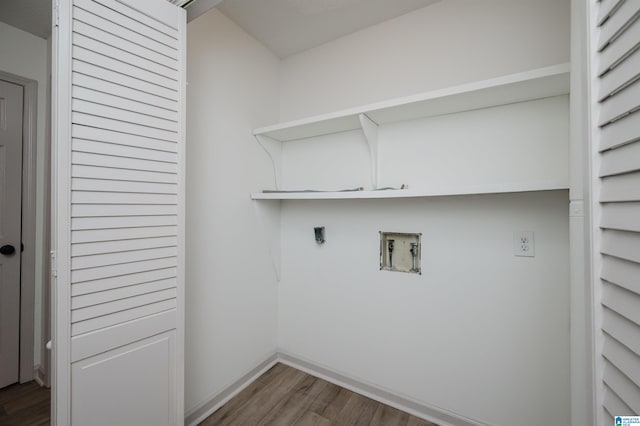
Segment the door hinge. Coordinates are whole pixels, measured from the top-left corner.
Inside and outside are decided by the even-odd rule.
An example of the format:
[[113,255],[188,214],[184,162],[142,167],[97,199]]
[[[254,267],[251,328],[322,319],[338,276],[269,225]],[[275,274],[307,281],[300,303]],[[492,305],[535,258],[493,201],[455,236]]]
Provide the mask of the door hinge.
[[55,251],[51,251],[50,253],[51,269],[51,273],[52,277],[57,278],[57,268],[56,253]]

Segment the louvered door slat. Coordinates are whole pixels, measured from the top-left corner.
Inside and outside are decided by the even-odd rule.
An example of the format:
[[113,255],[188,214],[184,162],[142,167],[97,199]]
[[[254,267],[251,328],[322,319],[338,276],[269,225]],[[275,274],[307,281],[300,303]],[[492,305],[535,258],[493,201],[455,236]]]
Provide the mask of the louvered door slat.
[[640,203],[636,202],[631,202],[627,203],[607,203],[602,206],[602,213],[601,224],[604,228],[617,230],[639,232],[640,234],[640,215],[637,214],[640,209]]
[[178,136],[175,132],[146,126],[145,124],[138,124],[134,123],[86,113],[79,111],[74,111],[72,114],[72,122],[76,124],[124,133],[135,134],[147,137],[173,142],[177,142]]
[[[137,102],[152,106],[154,111],[160,108],[176,113],[175,107],[175,102],[171,99],[150,93],[135,87],[129,87],[116,83],[102,79],[98,79],[93,76],[74,72],[72,78],[74,85],[74,90],[81,88],[86,88],[95,91],[111,94],[120,98]],[[112,73],[111,76],[119,77],[117,73]],[[136,82],[133,78],[131,81]],[[79,47],[77,50],[81,50]]]
[[176,308],[176,303],[175,298],[167,300],[113,313],[79,322],[73,323],[71,327],[71,332],[73,336],[94,331],[111,326],[158,313]]
[[[141,159],[137,159],[92,153],[80,152],[72,152],[72,158],[75,165],[96,166],[117,169],[128,169],[134,171],[140,171],[161,172],[167,174],[171,174],[175,175],[175,169],[176,165],[165,162],[156,161]],[[115,178],[115,173],[112,173]]]
[[608,424],[614,424],[613,417],[616,416],[631,416],[635,414],[631,408],[627,405],[618,397],[616,393],[611,390],[608,386],[605,385],[603,406],[609,415]]
[[73,111],[77,111],[83,113],[135,124],[143,126],[166,130],[172,132],[177,133],[177,122],[159,118],[148,115],[130,111],[125,109],[121,106],[117,108],[105,105],[101,103],[101,96],[99,95],[91,101],[87,101],[80,99],[74,99],[72,106]]
[[173,36],[148,25],[154,23],[147,19],[137,20],[135,19],[139,17],[138,13],[134,15],[123,7],[118,10],[113,8],[114,3],[112,1],[109,8],[99,2],[90,0],[75,0],[74,5],[95,15],[130,29],[137,34],[141,35],[146,38],[139,42],[146,43],[156,41],[165,45],[177,51],[178,47],[178,40]]
[[603,318],[603,329],[607,334],[611,336],[631,350],[635,355],[640,356],[640,331],[637,326],[622,316],[608,309],[605,308]]
[[86,218],[84,217],[72,218],[71,223],[71,230],[102,230],[118,228],[131,228],[146,227],[169,226],[173,226],[178,224],[178,220],[176,215],[166,215],[148,216],[116,217],[94,217]]
[[[72,65],[73,69],[76,74],[81,74],[96,80],[101,80],[121,86],[125,89],[131,89],[164,98],[170,101],[177,101],[177,92],[173,90],[146,81],[146,78],[152,78],[151,73],[139,73],[136,67],[128,66],[121,66],[119,62],[110,60],[107,56],[99,60],[89,50],[74,49],[74,53],[80,52],[84,55],[88,55],[87,59],[100,64],[100,67],[94,64],[78,58],[74,58]],[[96,85],[89,88],[99,89],[101,85]],[[115,71],[106,67],[118,68]]]
[[636,111],[640,106],[640,82],[636,82],[625,89],[617,93],[612,97],[603,102],[602,108],[599,121],[600,125],[605,125],[616,120],[633,111]]
[[602,25],[602,24],[609,16],[614,9],[620,5],[623,0],[601,0],[601,4],[600,9],[598,15],[598,25]]
[[613,256],[630,261],[640,263],[640,233],[611,230],[605,229],[602,234],[601,253]]
[[71,231],[71,243],[87,243],[109,241],[119,241],[143,238],[153,238],[171,236],[177,236],[177,227],[173,226],[161,226],[155,227],[150,227],[101,230]]
[[[139,59],[134,57],[130,58],[129,63],[113,59],[105,54],[116,55],[115,49],[77,34],[75,38],[76,43],[73,48],[74,58],[78,65],[77,72],[114,82],[125,81],[129,83],[129,87],[135,88],[135,82],[139,82],[141,90],[170,99],[175,96],[175,84],[170,80],[156,73],[164,71],[162,67],[156,66],[153,71],[142,67],[146,65]],[[93,70],[93,74],[88,74]]]
[[137,182],[117,180],[85,179],[81,178],[72,178],[72,189],[79,191],[88,191],[113,192],[136,193],[159,194],[177,194],[177,185],[164,183],[150,182]]
[[623,288],[616,285],[605,282],[603,285],[602,304],[612,310],[629,320],[637,325],[640,325],[640,312],[635,309],[640,301],[640,296]]
[[72,194],[72,201],[74,205],[79,204],[142,204],[165,205],[176,205],[177,201],[177,195],[171,194],[158,194],[138,193],[116,192],[79,191],[75,190]]
[[601,77],[603,75],[615,66],[629,54],[638,48],[638,41],[640,38],[640,20],[634,20],[626,31],[621,34],[614,44],[610,45],[601,53],[598,73]]
[[[636,413],[640,412],[640,388],[622,372],[611,364],[607,364],[604,373],[604,381],[609,387],[632,411]],[[611,413],[614,415],[621,415],[617,413]]]
[[600,172],[600,176],[602,177],[633,172],[640,170],[640,162],[636,159],[640,157],[640,142],[636,142],[623,146],[622,146],[617,149],[604,152],[601,157],[602,161]]
[[101,154],[122,157],[126,158],[143,159],[172,163],[177,164],[178,158],[176,153],[145,148],[134,147],[122,144],[123,141],[118,140],[119,144],[94,141],[83,139],[74,138],[72,142],[74,151],[81,152]]
[[[127,2],[116,0],[95,0],[95,2],[120,13],[124,16],[127,16],[140,23],[174,39],[178,39],[178,32],[176,31],[178,27],[178,21],[176,16],[162,16],[163,20],[148,14],[149,10],[145,10],[144,13],[131,7]],[[158,11],[153,12],[162,13],[162,10]]]
[[160,268],[158,269],[153,269],[136,273],[131,273],[124,276],[111,277],[79,283],[73,284],[71,293],[73,297],[127,287],[133,286],[160,280],[173,280],[175,285],[176,272],[176,268]]
[[[89,129],[83,126],[78,126],[72,125],[72,135],[75,139],[79,139],[87,141],[93,141],[105,143],[113,145],[123,146],[127,146],[135,148],[164,151],[172,153],[177,153],[177,144],[174,142],[166,142],[155,139],[144,137],[139,135],[125,134],[101,129],[91,128]],[[148,155],[154,155],[150,153]]]
[[601,193],[600,202],[623,202],[640,201],[640,172],[607,177],[602,180]]
[[75,86],[73,92],[73,97],[80,100],[99,103],[111,107],[117,108],[136,113],[148,115],[155,118],[167,120],[175,123],[179,121],[177,112],[133,100],[128,99],[105,92],[83,87]]
[[177,266],[177,259],[174,257],[155,259],[150,260],[126,263],[72,271],[71,276],[73,283],[97,280],[106,278],[119,277],[126,275],[147,271]]
[[640,125],[640,111],[638,111],[604,127],[601,132],[600,151],[602,151],[621,146],[631,142],[637,141],[640,139],[637,130]]
[[164,279],[155,281],[147,282],[130,286],[120,287],[115,289],[96,292],[83,295],[74,296],[72,303],[72,309],[84,308],[127,298],[139,295],[144,295],[164,290],[175,288],[176,284],[175,279]]
[[600,37],[599,50],[602,50],[614,42],[634,19],[640,11],[640,2],[633,0],[626,0],[621,3],[619,8],[605,21],[600,30]]
[[640,358],[617,340],[607,336],[605,339],[605,343],[603,349],[603,356],[613,365],[621,371],[624,371],[632,382],[636,383],[640,382]]
[[[140,34],[127,27],[115,23],[96,14],[75,5],[73,12],[75,20],[98,28],[110,34],[121,38],[131,43],[131,40],[137,40]],[[137,43],[154,52],[165,56],[177,62],[177,50],[152,38],[146,38],[143,43]]]
[[130,297],[109,302],[96,304],[82,308],[72,309],[72,320],[76,323],[81,323],[88,320],[105,316],[116,312],[120,312],[164,301],[175,299],[176,295],[175,287],[156,292],[140,294]]
[[154,248],[169,247],[175,247],[177,244],[177,239],[174,235],[169,237],[141,238],[130,240],[118,240],[102,242],[81,243],[77,243],[72,246],[72,256],[82,256],[120,252],[125,252],[133,250],[138,250]]
[[158,216],[175,215],[178,213],[177,209],[175,205],[159,205],[151,204],[147,205],[133,204],[123,205],[117,204],[113,205],[99,204],[83,204],[72,206],[72,213],[76,218],[99,217],[111,217],[134,216],[145,216],[154,215]]
[[94,167],[82,165],[76,165],[71,168],[72,177],[99,179],[124,180],[126,181],[145,182],[177,183],[177,175],[170,173],[141,170],[132,170],[102,166],[100,167]]
[[[126,68],[134,67],[153,75],[145,80],[174,90],[178,89],[176,78],[177,74],[175,61],[165,56],[133,44],[95,28],[76,21],[74,27],[73,45],[108,58],[119,58],[113,61],[124,64]],[[101,65],[103,61],[96,61],[95,65]]]
[[600,88],[600,98],[601,100],[618,92],[638,79],[640,74],[640,51],[636,50],[617,66],[609,71],[602,79],[602,84]]
[[134,250],[126,252],[119,252],[90,255],[72,256],[71,267],[72,271],[79,270],[84,270],[104,267],[114,265],[120,265],[142,261],[167,258],[177,256],[177,251],[174,245],[173,247],[166,247],[143,249]]
[[636,262],[623,259],[618,257],[604,256],[603,259],[602,274],[602,278],[608,281],[637,294],[640,294],[640,283],[637,278],[640,271],[640,264]]

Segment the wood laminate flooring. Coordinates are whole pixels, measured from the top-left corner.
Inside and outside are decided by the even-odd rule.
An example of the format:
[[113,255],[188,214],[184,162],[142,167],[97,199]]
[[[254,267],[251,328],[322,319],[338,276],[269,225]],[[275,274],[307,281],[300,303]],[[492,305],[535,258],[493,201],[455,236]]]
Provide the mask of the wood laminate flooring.
[[50,425],[50,390],[39,385],[34,381],[23,384],[16,384],[0,389],[0,425],[5,426],[29,426]]
[[283,364],[277,364],[201,423],[200,426],[243,426],[266,425],[291,426],[367,425],[376,426],[437,426],[431,423],[348,390]]

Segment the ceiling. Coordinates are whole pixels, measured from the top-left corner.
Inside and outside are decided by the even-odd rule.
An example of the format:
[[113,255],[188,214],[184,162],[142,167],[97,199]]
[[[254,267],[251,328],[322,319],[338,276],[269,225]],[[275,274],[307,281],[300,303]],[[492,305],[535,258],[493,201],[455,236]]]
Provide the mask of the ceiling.
[[[440,0],[223,0],[194,0],[187,9],[191,20],[217,4],[218,9],[254,37],[259,40],[279,57],[283,58],[320,45],[343,36],[432,4]],[[0,0],[0,21],[43,38],[48,38],[51,33],[51,0]]]
[[52,18],[51,8],[51,0],[0,0],[0,21],[45,39],[49,37],[51,33]]
[[[281,58],[312,48],[367,27],[435,3],[440,0],[225,0],[217,8]],[[208,0],[196,0],[195,5],[199,2]]]

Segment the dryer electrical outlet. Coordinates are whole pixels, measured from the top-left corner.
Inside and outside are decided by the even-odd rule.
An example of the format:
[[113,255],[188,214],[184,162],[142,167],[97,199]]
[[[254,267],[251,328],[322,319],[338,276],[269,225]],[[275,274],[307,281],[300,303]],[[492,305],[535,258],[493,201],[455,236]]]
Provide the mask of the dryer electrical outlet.
[[407,233],[385,232],[380,231],[380,269],[385,270],[421,274],[421,233]]

